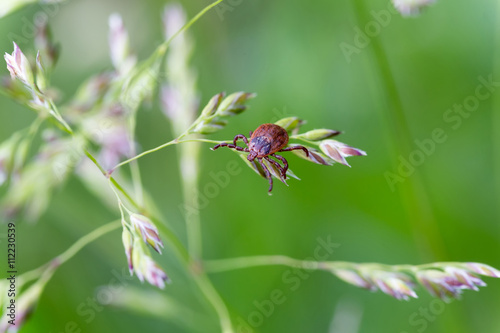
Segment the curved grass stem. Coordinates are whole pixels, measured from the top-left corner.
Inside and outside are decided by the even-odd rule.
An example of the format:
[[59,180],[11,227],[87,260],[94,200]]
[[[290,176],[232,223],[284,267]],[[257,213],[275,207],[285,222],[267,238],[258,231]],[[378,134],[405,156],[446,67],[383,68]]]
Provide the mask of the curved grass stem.
[[116,230],[122,226],[121,221],[118,220],[104,225],[94,230],[88,234],[84,236],[77,241],[69,248],[64,252],[56,258],[59,264],[62,264],[66,262],[79,252],[83,247],[112,231]]
[[33,270],[23,273],[20,277],[24,283],[38,278],[45,272],[52,269],[54,265],[59,266],[63,264],[69,260],[80,251],[83,247],[105,235],[108,233],[117,229],[121,226],[121,221],[113,221],[98,228],[94,230],[88,234],[82,237],[78,240],[71,246],[65,251],[49,262]]
[[305,260],[301,260],[282,255],[265,255],[263,256],[237,257],[235,258],[211,260],[205,260],[203,263],[203,267],[207,272],[214,273],[261,266],[274,266],[278,265],[283,266],[287,266],[295,268],[314,270],[321,270],[335,268],[349,268],[357,264],[339,261],[337,262],[324,262]]
[[201,139],[199,138],[195,139],[191,139],[179,140],[179,138],[173,140],[151,149],[143,152],[137,155],[118,164],[109,171],[110,174],[114,172],[115,170],[140,158],[163,149],[169,146],[188,142],[198,142],[213,143],[217,144],[222,142],[224,141],[218,141],[206,139]]

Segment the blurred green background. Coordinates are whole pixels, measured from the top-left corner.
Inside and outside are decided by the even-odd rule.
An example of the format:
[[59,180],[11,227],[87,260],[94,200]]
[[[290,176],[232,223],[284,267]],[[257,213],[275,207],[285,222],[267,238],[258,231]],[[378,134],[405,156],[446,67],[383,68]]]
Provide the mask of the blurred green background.
[[[500,237],[498,196],[500,185],[498,90],[486,99],[455,128],[443,118],[447,110],[473,96],[480,83],[478,76],[500,80],[494,61],[500,56],[500,38],[496,25],[498,6],[493,0],[469,1],[439,1],[417,18],[406,19],[391,12],[389,21],[347,60],[340,47],[343,42],[354,46],[357,29],[374,20],[371,10],[377,13],[390,7],[388,1],[227,1],[228,10],[212,10],[189,30],[196,45],[191,64],[197,71],[202,104],[219,91],[246,91],[258,93],[249,110],[231,120],[229,126],[210,138],[223,140],[286,116],[297,116],[307,120],[304,130],[323,127],[345,131],[338,139],[366,151],[368,156],[348,159],[352,169],[341,165],[328,167],[312,164],[292,155],[287,160],[301,181],[289,180],[289,188],[276,181],[272,197],[267,195],[267,181],[258,178],[235,154],[225,150],[213,152],[203,144],[200,189],[214,180],[208,174],[224,170],[230,160],[236,160],[242,171],[201,211],[204,255],[209,259],[256,255],[284,254],[301,259],[313,256],[319,237],[340,244],[328,260],[401,264],[418,264],[436,261],[477,261],[500,267]],[[236,327],[259,309],[255,305],[269,299],[272,290],[282,290],[287,300],[275,307],[254,332],[428,332],[500,332],[500,282],[485,277],[488,287],[477,292],[466,291],[462,300],[446,304],[433,300],[423,288],[418,289],[419,299],[401,303],[381,293],[371,293],[351,286],[324,272],[312,272],[302,278],[296,291],[282,277],[290,268],[275,266],[213,274],[209,276],[232,312]],[[130,305],[99,307],[82,316],[82,306],[97,295],[100,287],[109,285],[126,264],[120,234],[117,230],[87,247],[57,272],[45,291],[36,312],[21,332],[36,332],[218,332],[217,318],[189,280],[171,252],[155,257],[175,282],[162,291],[134,280],[126,280],[126,288],[116,293],[117,299]],[[122,15],[131,37],[133,48],[144,60],[162,40],[161,16],[165,1],[98,0],[72,0],[60,6],[50,21],[55,39],[62,44],[62,55],[53,77],[53,84],[63,91],[63,100],[69,99],[83,80],[111,66],[107,47],[108,16],[115,11]],[[37,224],[18,223],[18,260],[21,270],[30,270],[58,255],[84,234],[119,216],[93,197],[76,178],[71,178],[54,196],[50,207]],[[185,240],[184,221],[179,209],[182,199],[175,148],[171,148],[149,156],[139,161],[145,186],[178,235]],[[392,190],[385,177],[386,172],[396,172],[400,158],[409,159],[410,153],[419,149],[414,140],[429,140],[437,127],[443,129],[447,136],[414,172]],[[156,104],[139,112],[137,138],[144,150],[172,139],[168,122]],[[0,140],[31,123],[35,114],[2,95],[0,99]],[[21,35],[41,7],[35,4],[0,20],[0,50],[12,53],[11,33]],[[190,18],[209,2],[194,0],[181,2]],[[18,42],[22,50],[32,50],[32,41]],[[391,88],[387,67],[393,75],[396,90]]]

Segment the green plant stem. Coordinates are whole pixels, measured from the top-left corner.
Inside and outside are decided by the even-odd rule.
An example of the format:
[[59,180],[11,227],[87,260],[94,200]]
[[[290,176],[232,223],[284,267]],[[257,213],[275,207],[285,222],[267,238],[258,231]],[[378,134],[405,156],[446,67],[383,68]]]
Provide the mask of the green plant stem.
[[[52,99],[49,98],[47,99],[49,103],[51,108],[54,113],[53,115],[56,120],[62,125],[67,133],[73,135],[74,133],[72,129],[69,125],[64,119]],[[42,93],[41,96],[42,98],[46,98]]]
[[62,265],[70,259],[76,254],[85,246],[103,236],[108,233],[117,229],[121,226],[121,221],[113,221],[98,228],[94,230],[88,234],[82,237],[77,241],[70,247],[65,251],[49,262],[33,270],[23,273],[19,278],[25,283],[32,280],[39,278],[45,271],[52,269],[54,263],[58,266]]
[[314,270],[319,270],[341,268],[347,268],[355,266],[357,264],[346,262],[322,262],[296,259],[282,255],[271,255],[267,256],[261,256],[239,257],[226,259],[206,260],[203,263],[203,267],[207,272],[214,273],[234,270],[254,267],[263,266],[274,266],[276,265],[287,266],[295,268]]
[[[44,120],[44,118],[39,115],[37,117],[32,123],[27,130],[27,135],[26,133],[27,139],[27,145],[25,149],[23,149],[23,153],[19,161],[15,161],[20,165],[24,165],[25,162],[29,154],[30,149],[33,142],[34,136],[35,136]],[[22,131],[26,131],[26,128],[25,130]]]
[[205,273],[201,273],[201,274],[193,276],[198,286],[205,296],[209,301],[214,308],[218,315],[221,328],[222,333],[233,333],[234,331],[231,321],[230,317],[229,312],[224,302],[211,282],[208,277]]
[[[187,205],[195,198],[199,184],[199,158],[200,142],[190,144],[185,147],[177,149],[179,158],[179,169],[182,182],[183,200],[184,204]],[[202,242],[201,221],[198,207],[196,206],[192,207],[194,211],[185,214],[186,226],[187,231],[188,251],[193,259],[197,261],[202,258]],[[192,166],[186,169],[186,165],[190,165]]]
[[302,141],[312,145],[316,145],[316,147],[319,143],[320,142],[308,140],[304,138],[299,137],[301,136],[292,135],[291,137],[290,135],[290,139],[293,139]]
[[[233,330],[230,318],[229,313],[223,301],[220,297],[208,278],[205,273],[198,273],[192,272],[194,280],[206,298],[214,308],[218,314],[221,327],[224,333],[231,333]],[[193,267],[193,261],[190,255],[176,235],[160,221],[154,217],[151,216],[151,218],[163,236],[168,240],[168,244],[172,245],[177,256],[179,257],[186,268]],[[145,209],[140,206],[128,193],[113,177],[109,177],[109,179],[113,184],[129,201],[129,202],[141,212],[145,212]],[[92,162],[96,165],[103,175],[109,175],[91,153],[85,150],[85,153]],[[198,141],[200,140],[185,140],[175,143]]]
[[[200,274],[192,272],[194,280],[206,298],[214,308],[218,314],[221,327],[224,333],[231,333],[233,330],[229,314],[225,304],[216,291],[205,273],[200,273]],[[175,234],[160,221],[154,217],[150,216],[153,221],[163,236],[168,240],[168,244],[172,245],[177,256],[179,257],[186,268],[192,267],[194,261],[186,250],[182,243]],[[130,202],[134,206],[141,212],[145,212],[145,209],[140,206],[128,193],[113,177],[109,177],[109,179],[113,184]],[[107,174],[97,160],[87,151],[84,152],[105,176]],[[187,142],[191,140],[181,141],[183,142]]]
[[[139,205],[144,206],[144,194],[142,182],[139,165],[136,160],[130,164],[131,172],[131,176],[134,187],[134,192],[136,195]],[[130,150],[135,153],[135,140],[136,118],[137,115],[135,111],[130,117],[129,126],[129,131],[131,135],[130,142]]]
[[37,117],[30,126],[28,130],[28,136],[32,139],[38,131],[38,130],[45,119],[45,118],[38,115]]
[[[401,185],[402,199],[407,211],[408,218],[411,224],[416,243],[420,253],[424,260],[430,260],[436,258],[442,258],[446,257],[446,251],[439,230],[436,225],[425,184],[417,171]],[[375,37],[370,40],[375,62],[375,66],[379,71],[379,76],[385,91],[385,104],[382,108],[386,111],[386,118],[389,123],[391,139],[396,148],[396,155],[407,156],[411,152],[412,144],[412,139],[405,115],[402,101],[384,49],[381,44],[380,37]],[[365,26],[365,23],[369,21],[368,12],[365,7],[364,0],[354,0],[354,12],[359,26]],[[397,160],[394,155],[394,165],[397,166]]]
[[121,162],[111,169],[110,173],[114,172],[116,169],[140,158],[147,155],[163,149],[169,146],[187,142],[200,142],[213,143],[217,144],[222,142],[224,141],[218,141],[206,139],[190,139],[180,140],[179,138],[183,137],[185,135],[182,135],[178,138],[173,140],[156,147],[149,150],[143,152],[127,160]]
[[223,1],[224,0],[217,0],[204,8],[196,15],[190,20],[180,29],[175,33],[157,49],[158,53],[165,54],[166,51],[171,42],[180,34],[184,31],[188,29],[199,19],[206,13],[211,9]]
[[[188,251],[191,257],[195,260],[200,260],[202,257],[202,243],[203,241],[201,227],[201,222],[198,209],[196,211],[186,215],[187,236],[188,240]],[[193,193],[196,193],[196,187],[190,188],[185,187],[184,196],[184,203],[193,198]]]
[[60,265],[66,262],[70,259],[76,254],[84,247],[90,243],[110,232],[116,230],[122,226],[121,221],[114,221],[104,225],[94,230],[81,238],[76,242],[69,248],[55,259],[58,263]]

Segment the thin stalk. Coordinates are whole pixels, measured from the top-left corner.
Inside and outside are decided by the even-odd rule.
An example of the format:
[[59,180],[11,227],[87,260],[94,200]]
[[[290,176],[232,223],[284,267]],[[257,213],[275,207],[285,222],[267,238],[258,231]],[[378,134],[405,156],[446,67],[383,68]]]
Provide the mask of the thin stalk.
[[165,55],[168,48],[171,42],[180,34],[189,28],[199,19],[206,13],[211,9],[223,1],[224,0],[217,0],[207,6],[203,9],[167,40],[160,44],[149,58],[144,63],[152,63]]
[[18,163],[23,166],[28,156],[34,137],[35,136],[44,120],[44,118],[39,115],[37,117],[32,123],[27,130],[27,140],[25,141],[27,144],[25,148],[23,149],[23,153],[19,160],[20,161],[16,161],[16,165]]
[[113,221],[94,230],[88,234],[84,236],[77,241],[69,248],[55,259],[58,263],[60,265],[66,262],[70,259],[76,254],[84,247],[90,243],[94,241],[108,233],[117,229],[121,227],[121,221]]
[[77,241],[69,248],[54,259],[47,263],[33,270],[23,273],[19,278],[25,283],[34,280],[38,278],[45,272],[53,269],[53,263],[55,263],[59,266],[65,263],[80,251],[85,246],[103,236],[108,233],[117,229],[121,226],[121,221],[113,221],[94,230],[88,234],[82,237]]
[[271,255],[267,256],[263,256],[238,257],[234,258],[211,260],[205,260],[203,263],[203,267],[207,272],[214,273],[261,266],[277,266],[275,265],[287,266],[295,268],[314,270],[321,270],[335,268],[346,268],[355,266],[357,264],[339,261],[337,262],[322,262],[306,260],[301,260],[282,255]]
[[289,137],[291,138],[289,139],[293,139],[302,141],[312,145],[316,145],[316,146],[320,143],[314,141],[308,140],[299,136],[295,135],[293,135]]
[[[144,206],[144,195],[142,182],[139,165],[136,160],[130,164],[132,182],[134,187],[134,192],[137,198],[139,205]],[[129,127],[129,133],[131,133],[130,144],[130,149],[135,155],[135,137],[136,121],[136,117],[137,113],[135,112],[130,116]]]
[[166,51],[171,42],[180,34],[186,30],[190,27],[200,18],[207,12],[214,7],[223,1],[224,0],[217,0],[204,8],[181,28],[175,33],[166,41],[158,48],[159,52],[160,52],[164,54]]
[[[191,143],[182,149],[178,149],[179,161],[179,166],[181,177],[183,196],[183,202],[187,205],[197,194],[197,190],[199,186],[199,157],[200,143]],[[201,221],[199,211],[197,207],[193,207],[194,211],[185,214],[188,244],[187,247],[191,257],[196,261],[202,259],[202,240]]]
[[178,141],[174,140],[173,140],[159,146],[143,152],[137,155],[118,164],[110,170],[110,174],[114,172],[117,169],[122,166],[130,163],[137,160],[142,157],[160,150],[167,147],[178,143]]
[[116,188],[116,189],[120,191],[135,208],[138,209],[139,212],[143,212],[144,210],[144,208],[138,204],[126,190],[112,177],[108,178],[111,182]]
[[133,161],[137,160],[142,157],[155,152],[163,149],[169,146],[181,143],[192,142],[200,142],[213,143],[217,144],[222,142],[224,141],[220,141],[205,139],[198,138],[194,139],[190,139],[180,140],[181,136],[179,138],[172,140],[161,145],[151,149],[143,152],[131,158],[121,162],[111,169],[110,173],[113,173],[116,169]]
[[[69,125],[64,119],[52,99],[48,99],[51,108],[54,113],[54,116],[64,127],[67,133],[73,135],[74,133],[72,129]],[[41,96],[44,97],[46,97],[42,94]]]
[[230,317],[229,312],[224,302],[211,282],[206,274],[202,273],[194,276],[195,281],[200,289],[211,304],[215,310],[218,315],[221,328],[223,333],[233,333],[234,331],[231,321]]
[[28,130],[28,136],[32,139],[38,131],[38,130],[45,119],[45,118],[38,115],[37,117],[30,126]]
[[[196,213],[187,214],[190,215],[186,217],[187,235],[188,247],[188,251],[190,254],[190,256],[196,260],[200,260],[202,257],[202,249],[203,247],[202,243],[203,241],[201,227],[201,222],[198,210]],[[193,190],[188,190],[184,192],[184,203],[185,201],[193,198]]]

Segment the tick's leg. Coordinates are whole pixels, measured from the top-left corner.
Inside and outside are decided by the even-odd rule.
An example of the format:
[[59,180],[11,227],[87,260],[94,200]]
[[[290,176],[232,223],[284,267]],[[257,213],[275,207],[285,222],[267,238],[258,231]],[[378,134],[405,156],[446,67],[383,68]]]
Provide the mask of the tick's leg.
[[280,172],[282,178],[285,179],[286,179],[286,170],[284,170],[282,166],[276,161],[269,158],[269,156],[267,156],[263,158],[265,159],[271,163],[275,166],[277,167]]
[[249,137],[251,137],[253,133],[253,131],[250,131],[249,133]]
[[267,179],[268,177],[269,183],[269,188],[268,192],[270,195],[273,187],[273,182],[272,177],[270,172],[263,162],[262,163],[262,158],[259,158],[258,161],[262,167],[266,174]]
[[309,152],[306,147],[299,145],[300,146],[296,146],[285,148],[280,150],[280,152],[296,150],[300,149],[304,151],[306,154],[306,156],[309,156]]
[[248,140],[244,135],[240,134],[239,134],[234,137],[233,143],[235,146],[238,139],[242,139],[248,147]]
[[286,180],[286,173],[288,169],[288,163],[286,159],[282,156],[274,154],[270,155],[278,159],[283,162],[284,167],[283,174],[283,175]]
[[231,144],[223,142],[223,143],[218,144],[211,149],[214,150],[215,150],[219,148],[220,147],[225,147],[227,146],[228,148],[235,149],[239,151],[248,151],[244,148],[240,147],[233,144]]

